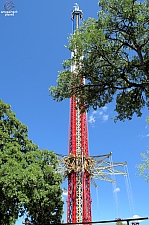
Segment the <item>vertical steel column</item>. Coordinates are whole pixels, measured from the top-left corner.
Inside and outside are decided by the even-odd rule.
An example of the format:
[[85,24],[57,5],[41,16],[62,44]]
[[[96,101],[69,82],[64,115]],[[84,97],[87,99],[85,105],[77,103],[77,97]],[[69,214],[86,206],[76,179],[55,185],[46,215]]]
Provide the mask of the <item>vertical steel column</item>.
[[[87,171],[84,170],[85,164],[87,162],[85,158],[89,156],[88,147],[88,137],[87,122],[87,118],[86,113],[81,114],[79,108],[76,107],[79,99],[75,98],[70,98],[70,121],[69,142],[69,146],[68,155],[72,154],[75,158],[75,166],[76,170],[71,172],[68,176],[68,188],[67,211],[67,223],[84,222],[88,222],[92,220],[91,215],[91,207],[90,186],[90,176]],[[77,4],[76,4],[72,13],[73,28],[73,32],[79,28],[80,19],[82,18],[82,10],[80,10]],[[76,65],[72,65],[71,70],[75,75],[75,71]],[[73,57],[73,52],[72,55]]]
[[[72,223],[76,222],[76,174],[77,173],[73,172],[72,173],[68,175],[68,190],[67,207],[67,222]],[[76,155],[76,102],[72,97],[70,100],[70,123],[69,140],[69,147],[68,154]]]

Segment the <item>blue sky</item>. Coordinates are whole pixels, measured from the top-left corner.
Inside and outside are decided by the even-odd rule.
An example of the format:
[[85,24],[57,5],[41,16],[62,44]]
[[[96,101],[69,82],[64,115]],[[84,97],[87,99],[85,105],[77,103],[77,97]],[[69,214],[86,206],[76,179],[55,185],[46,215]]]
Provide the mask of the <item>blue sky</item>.
[[[72,30],[71,12],[75,2],[72,0],[54,0],[43,0],[33,1],[25,0],[26,1],[12,0],[15,6],[14,10],[19,11],[15,15],[8,17],[1,13],[0,16],[1,25],[0,46],[0,62],[1,66],[0,87],[0,98],[6,103],[10,104],[18,119],[28,126],[29,134],[29,138],[42,149],[54,150],[56,153],[67,154],[68,150],[69,112],[69,100],[59,103],[53,101],[49,95],[48,89],[51,85],[55,85],[58,71],[62,69],[62,61],[70,57],[70,52],[63,46],[67,44],[67,39]],[[140,152],[145,152],[149,143],[149,127],[145,121],[147,115],[149,115],[147,109],[144,109],[142,118],[138,118],[134,117],[132,121],[120,122],[114,123],[111,119],[114,115],[114,103],[113,103],[104,108],[100,109],[96,112],[91,111],[88,115],[89,139],[89,147],[91,155],[98,155],[113,152],[112,159],[116,162],[122,162],[127,161],[135,208],[133,213],[143,217],[149,216],[149,184],[136,175],[138,170],[134,166],[141,162]],[[117,213],[115,210],[116,203],[114,202],[112,184],[104,181],[96,181],[98,187],[97,191],[92,185],[92,213],[94,221],[101,220],[110,220],[115,218]],[[123,176],[118,176],[116,185],[119,202],[119,217],[124,218],[131,217],[124,178]],[[84,19],[91,17],[97,18],[98,4],[98,0],[78,0],[77,2],[83,11]],[[1,0],[0,9],[2,12],[5,1]],[[145,221],[140,224],[147,225],[149,221]],[[23,224],[19,220],[16,225]],[[67,188],[67,182],[63,186]]]

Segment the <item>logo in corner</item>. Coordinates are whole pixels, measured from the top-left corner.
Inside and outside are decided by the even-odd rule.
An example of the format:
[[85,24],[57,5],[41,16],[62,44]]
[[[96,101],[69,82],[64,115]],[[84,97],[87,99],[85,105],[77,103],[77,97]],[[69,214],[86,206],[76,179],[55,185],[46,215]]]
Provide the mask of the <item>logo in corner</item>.
[[1,11],[1,14],[4,14],[6,16],[13,16],[17,13],[19,12],[16,10],[11,10],[16,7],[15,6],[13,2],[11,1],[6,1],[4,4],[4,11]]
[[14,3],[11,1],[8,2],[7,0],[4,4],[4,9],[5,11],[9,11],[13,8],[15,7]]

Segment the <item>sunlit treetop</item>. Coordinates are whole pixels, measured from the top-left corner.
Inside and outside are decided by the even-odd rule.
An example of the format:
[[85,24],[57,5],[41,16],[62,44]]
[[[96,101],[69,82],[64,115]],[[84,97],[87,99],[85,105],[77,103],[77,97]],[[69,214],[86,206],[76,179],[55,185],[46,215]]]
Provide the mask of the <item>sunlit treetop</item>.
[[[50,94],[57,102],[73,96],[79,98],[78,105],[82,111],[92,108],[95,110],[111,102],[115,102],[115,121],[118,120],[132,119],[133,115],[141,116],[143,107],[149,107],[149,12],[149,1],[121,0],[101,0],[99,3],[98,19],[90,18],[83,22],[82,26],[72,35],[70,36],[68,49],[75,54],[73,57],[63,62],[64,69],[58,73],[57,86],[50,87]],[[71,73],[70,66],[76,64],[76,73]],[[86,84],[82,85],[82,78],[86,78]]]

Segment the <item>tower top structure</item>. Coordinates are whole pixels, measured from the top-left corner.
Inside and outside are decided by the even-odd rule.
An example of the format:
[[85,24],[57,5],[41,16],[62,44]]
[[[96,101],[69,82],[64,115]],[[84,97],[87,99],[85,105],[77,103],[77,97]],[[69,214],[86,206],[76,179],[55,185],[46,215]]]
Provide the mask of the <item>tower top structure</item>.
[[74,7],[74,11],[73,9],[72,13],[77,13],[82,14],[82,10],[79,9],[79,7],[78,3],[75,3]]
[[74,9],[73,11],[72,9],[72,19],[74,22],[73,21],[74,26],[73,29],[73,33],[78,27],[79,29],[79,19],[82,19],[83,15],[83,14],[82,10],[79,9],[79,5],[76,3],[75,2]]

